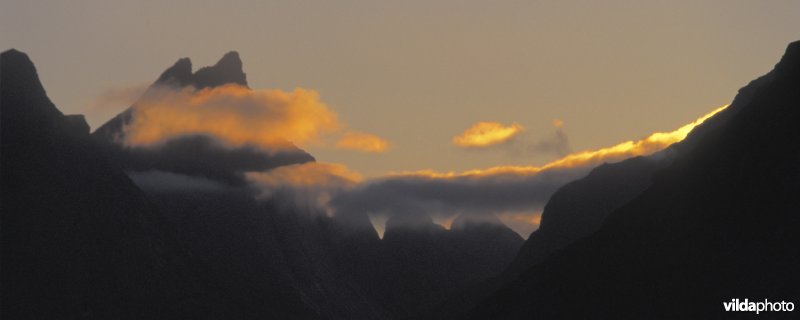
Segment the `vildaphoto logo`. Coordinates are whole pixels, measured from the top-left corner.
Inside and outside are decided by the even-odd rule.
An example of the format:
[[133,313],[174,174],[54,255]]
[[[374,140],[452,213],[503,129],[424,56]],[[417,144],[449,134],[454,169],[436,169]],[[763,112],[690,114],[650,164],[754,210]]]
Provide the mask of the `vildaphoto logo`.
[[768,311],[772,312],[777,311],[786,311],[790,312],[794,310],[794,303],[785,301],[775,302],[769,302],[767,298],[762,301],[748,301],[748,299],[741,300],[737,298],[732,300],[729,302],[722,302],[726,312],[728,311],[756,312],[756,313]]

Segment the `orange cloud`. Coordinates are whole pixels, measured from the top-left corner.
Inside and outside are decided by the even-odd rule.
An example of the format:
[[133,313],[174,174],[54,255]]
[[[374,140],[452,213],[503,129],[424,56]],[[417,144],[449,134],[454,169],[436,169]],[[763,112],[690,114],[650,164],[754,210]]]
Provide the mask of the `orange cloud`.
[[334,212],[328,204],[334,195],[345,190],[351,189],[364,180],[359,173],[352,171],[342,164],[310,162],[309,163],[290,165],[262,172],[249,172],[244,175],[250,182],[260,190],[259,198],[271,198],[276,194],[280,193],[284,195],[273,198],[283,200],[292,199],[296,207],[319,210],[323,210],[327,215],[332,216]]
[[379,153],[386,152],[389,147],[389,142],[375,135],[361,132],[350,131],[345,133],[336,144],[337,148],[347,149],[371,153]]
[[467,148],[482,148],[504,143],[509,141],[523,131],[524,127],[516,123],[506,126],[497,122],[478,122],[466,130],[460,135],[453,137],[452,142],[457,146]]
[[204,134],[212,136],[230,145],[237,146],[248,144],[268,148],[280,148],[287,145],[286,140],[302,145],[317,142],[322,135],[338,132],[341,127],[336,114],[320,101],[319,96],[315,91],[298,88],[291,92],[279,90],[253,90],[239,85],[227,85],[199,90],[188,88],[179,90],[162,87],[156,87],[149,91],[136,104],[133,109],[132,120],[124,129],[123,144],[130,146],[146,146],[162,143],[171,138],[188,135]]
[[[424,170],[394,173],[390,173],[389,176],[409,176],[440,179],[483,178],[493,176],[525,176],[534,175],[546,169],[568,168],[599,165],[604,162],[617,161],[636,156],[652,154],[684,139],[692,129],[717,113],[725,109],[729,105],[724,105],[693,121],[673,131],[667,132],[657,132],[637,141],[625,141],[610,147],[576,152],[541,166],[498,166],[485,169],[477,169],[460,172],[438,172],[431,170]],[[554,125],[563,124],[554,122]]]
[[332,163],[309,162],[309,163],[290,165],[279,167],[268,171],[260,172],[249,172],[245,175],[249,180],[260,186],[273,189],[285,186],[289,186],[299,188],[326,185],[340,185],[338,186],[353,185],[364,180],[359,173],[352,171],[344,165]]
[[627,141],[619,143],[613,146],[594,150],[588,150],[570,154],[560,159],[547,164],[543,168],[571,167],[620,160],[636,156],[651,154],[667,147],[672,144],[682,140],[698,125],[719,112],[725,109],[729,105],[725,105],[715,109],[690,123],[670,132],[657,132],[650,135],[643,139],[636,141]]
[[[338,193],[329,202],[335,209],[345,212],[365,212],[375,216],[425,212],[434,217],[435,221],[447,226],[452,222],[448,218],[460,213],[483,214],[496,214],[502,222],[524,237],[538,227],[541,218],[540,214],[551,195],[564,184],[579,178],[601,163],[622,160],[633,156],[649,154],[666,148],[670,143],[682,140],[695,127],[726,107],[721,107],[674,131],[654,133],[640,140],[624,142],[610,147],[573,153],[560,159],[541,166],[500,166],[463,172],[439,172],[428,170],[394,173],[362,183],[351,189]],[[381,221],[372,220],[378,232],[382,232]]]

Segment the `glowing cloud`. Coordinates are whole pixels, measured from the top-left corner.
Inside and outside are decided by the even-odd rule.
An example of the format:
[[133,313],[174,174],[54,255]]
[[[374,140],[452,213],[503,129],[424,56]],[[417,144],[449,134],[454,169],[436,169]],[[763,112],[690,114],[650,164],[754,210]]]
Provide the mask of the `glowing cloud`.
[[591,169],[604,162],[613,162],[636,156],[650,154],[663,149],[675,142],[683,140],[692,129],[724,108],[723,106],[674,131],[654,133],[641,140],[624,142],[610,147],[573,153],[542,166],[502,166],[459,172],[439,172],[427,170],[393,173],[363,183],[354,188],[339,194],[329,202],[338,210],[376,214],[400,214],[425,212],[434,216],[439,215],[436,220],[446,223],[455,215],[462,213],[494,214],[513,229],[525,236],[538,226],[541,212],[550,195],[563,185],[587,174]]
[[337,115],[319,100],[319,96],[315,91],[298,88],[291,92],[276,90],[253,90],[239,85],[226,85],[218,87],[196,90],[192,88],[176,89],[161,87],[151,88],[136,104],[133,109],[132,120],[124,129],[123,143],[128,146],[144,146],[160,144],[172,138],[198,134],[212,136],[232,146],[253,145],[271,149],[279,149],[289,144],[286,140],[301,144],[317,142],[322,135],[336,132],[340,127]]
[[[477,169],[460,172],[438,172],[430,170],[409,171],[389,174],[389,176],[414,176],[441,179],[472,178],[480,178],[503,175],[533,175],[547,169],[569,168],[598,165],[604,162],[616,161],[636,156],[652,154],[684,139],[692,129],[717,113],[725,109],[729,105],[724,105],[695,120],[690,123],[670,132],[657,132],[637,141],[625,141],[610,147],[576,152],[541,166],[498,166],[485,169]],[[553,122],[556,126],[564,124],[559,122]]]
[[[252,185],[256,186],[260,192],[259,198],[288,199],[294,200],[293,205],[297,207],[318,210],[325,210],[326,214],[333,215],[333,211],[328,204],[332,197],[338,193],[352,188],[363,181],[363,177],[359,173],[352,171],[345,166],[340,164],[309,162],[309,163],[290,165],[262,172],[252,172],[246,173],[246,177]],[[277,193],[283,196],[274,197]]]
[[289,186],[299,188],[326,185],[337,185],[341,186],[352,185],[360,182],[364,179],[361,175],[340,164],[329,163],[309,162],[309,163],[284,166],[269,171],[261,172],[250,172],[246,174],[249,180],[269,189],[275,189],[280,187]]
[[375,135],[361,132],[350,131],[345,133],[336,144],[337,148],[353,150],[371,153],[382,153],[387,151],[389,147],[389,142]]
[[570,167],[592,164],[598,164],[603,162],[620,160],[636,156],[651,154],[667,147],[672,144],[683,140],[695,127],[714,115],[728,107],[728,105],[724,105],[693,121],[671,132],[657,132],[650,135],[643,139],[636,141],[627,141],[619,143],[613,146],[594,150],[588,150],[570,154],[560,159],[544,165],[542,168]]
[[522,132],[525,129],[520,125],[516,123],[506,126],[497,122],[478,122],[469,128],[460,135],[453,137],[452,142],[457,146],[465,148],[482,148],[504,143],[509,141]]

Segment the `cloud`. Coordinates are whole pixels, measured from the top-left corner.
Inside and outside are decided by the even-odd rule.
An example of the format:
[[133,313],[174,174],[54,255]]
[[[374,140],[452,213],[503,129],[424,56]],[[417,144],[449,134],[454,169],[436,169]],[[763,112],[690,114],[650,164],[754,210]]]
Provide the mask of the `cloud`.
[[112,87],[104,90],[88,102],[88,106],[86,114],[89,125],[93,125],[101,124],[109,118],[112,117],[132,104],[146,91],[148,85],[143,83],[132,85],[125,87]]
[[540,141],[532,145],[531,150],[538,153],[549,153],[561,157],[568,155],[572,151],[569,142],[569,140],[564,130],[564,124],[562,120],[557,119],[553,121],[553,125],[555,128],[555,132],[553,136],[546,140]]
[[610,147],[573,153],[542,166],[503,166],[459,172],[437,172],[430,170],[394,173],[380,178],[371,180],[338,195],[330,202],[335,211],[364,212],[375,214],[413,214],[422,212],[447,217],[462,213],[496,214],[507,223],[516,223],[515,230],[524,230],[534,226],[534,220],[515,219],[513,215],[540,213],[552,193],[565,184],[583,176],[596,166],[605,162],[614,162],[635,156],[651,154],[683,139],[694,127],[724,108],[724,106],[672,132],[659,132],[637,141],[626,141]]
[[[361,175],[340,164],[310,162],[280,166],[269,170],[257,170],[244,173],[245,180],[257,191],[259,199],[278,201],[304,212],[323,212],[327,214],[346,213],[381,215],[416,214],[424,213],[433,216],[436,221],[450,221],[452,217],[461,214],[493,214],[523,236],[538,227],[538,215],[552,194],[563,185],[585,175],[596,166],[605,162],[613,162],[635,156],[651,154],[683,139],[694,127],[724,108],[723,106],[674,131],[654,133],[638,141],[626,141],[610,147],[576,152],[541,166],[502,166],[458,172],[439,172],[428,170],[390,173],[385,176],[365,181]],[[563,124],[554,126],[563,128]]]
[[278,188],[287,187],[302,188],[332,185],[338,187],[348,186],[362,181],[364,177],[341,164],[312,162],[314,163],[297,164],[285,166],[268,171],[262,172],[249,172],[247,175],[248,179],[263,187],[268,190],[273,190]]
[[323,135],[337,132],[341,127],[336,114],[320,101],[319,96],[315,91],[298,88],[291,92],[279,90],[254,90],[238,85],[226,85],[198,90],[190,87],[179,89],[155,86],[133,106],[132,121],[124,127],[123,143],[127,146],[150,146],[157,145],[176,137],[202,134],[211,136],[229,145],[238,146],[248,144],[268,149],[281,149],[287,147],[286,139],[301,145],[316,142]]
[[389,142],[375,135],[353,131],[350,131],[343,134],[343,135],[336,144],[337,148],[354,150],[363,152],[374,153],[382,153],[387,151],[389,147]]
[[315,91],[298,88],[290,92],[279,90],[254,90],[243,86],[232,84],[198,90],[192,87],[179,88],[156,84],[149,88],[141,98],[123,115],[119,131],[111,135],[116,143],[110,146],[111,152],[126,169],[140,172],[156,170],[206,178],[232,185],[241,185],[246,182],[245,172],[265,171],[282,166],[316,161],[313,157],[294,144],[323,144],[338,138],[337,147],[365,152],[386,152],[389,142],[375,135],[354,131],[344,131],[346,126],[339,121],[337,114],[321,101]]
[[592,167],[585,166],[572,168],[557,168],[542,170],[538,168],[512,167],[499,167],[462,173],[445,173],[421,172],[397,174],[369,181],[337,196],[331,203],[337,211],[365,212],[375,214],[408,214],[423,212],[433,215],[450,216],[461,213],[494,213],[540,211],[553,192],[562,185],[586,174]]
[[478,122],[466,130],[461,134],[453,137],[452,142],[457,146],[464,148],[484,148],[505,143],[510,141],[525,129],[517,123],[513,123],[507,126],[497,122]]
[[101,110],[111,108],[115,110],[119,110],[133,104],[147,89],[148,85],[144,83],[123,87],[115,87],[107,88],[91,101],[90,108],[93,111]]
[[154,170],[143,172],[132,172],[127,175],[140,187],[145,190],[158,193],[179,191],[177,192],[212,192],[226,190],[228,187],[217,182],[204,178]]
[[515,123],[506,126],[500,123],[494,122],[478,122],[466,130],[460,135],[453,137],[453,143],[457,146],[470,149],[485,148],[496,146],[504,146],[507,151],[514,155],[527,155],[531,153],[542,153],[553,154],[557,156],[562,157],[570,153],[571,149],[568,138],[564,130],[564,124],[562,120],[557,119],[552,122],[556,132],[551,136],[545,139],[537,140],[529,134],[525,134],[525,129],[522,125]]
[[544,166],[545,168],[558,167],[571,167],[589,164],[599,164],[603,162],[612,162],[621,160],[636,156],[652,154],[684,139],[692,129],[717,113],[725,109],[729,105],[725,105],[715,109],[690,123],[670,132],[656,132],[640,140],[635,141],[631,140],[619,143],[613,146],[599,149],[582,151],[570,154],[558,160],[552,162]]
[[123,148],[116,146],[110,146],[109,154],[128,171],[142,172],[156,170],[210,179],[230,185],[242,185],[246,183],[245,172],[256,171],[265,171],[282,166],[316,161],[311,155],[300,149],[287,146],[279,150],[268,150],[252,145],[230,146],[212,137],[203,135],[192,135],[169,139],[163,143],[149,147]]
[[311,162],[302,164],[289,165],[262,172],[250,172],[245,175],[251,184],[259,189],[258,197],[262,199],[281,200],[285,203],[287,199],[293,200],[289,203],[295,207],[312,210],[323,210],[330,215],[334,213],[330,210],[329,201],[336,195],[352,188],[363,181],[363,177],[359,173],[352,171],[345,166],[340,164]]

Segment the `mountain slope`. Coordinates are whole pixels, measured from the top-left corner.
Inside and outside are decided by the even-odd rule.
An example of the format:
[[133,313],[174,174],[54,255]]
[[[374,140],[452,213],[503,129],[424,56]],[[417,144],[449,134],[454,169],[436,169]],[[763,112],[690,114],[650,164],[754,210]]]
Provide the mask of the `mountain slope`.
[[594,168],[587,176],[564,185],[553,194],[544,209],[539,229],[533,232],[516,253],[515,257],[500,274],[495,272],[493,277],[468,288],[447,300],[427,316],[431,319],[452,318],[464,315],[472,306],[489,297],[496,291],[517,279],[522,272],[539,263],[553,253],[576,241],[586,237],[597,231],[609,214],[634,198],[649,186],[655,171],[669,163],[674,150],[670,149],[648,157],[637,157],[614,163],[607,163]]
[[550,198],[543,211],[540,227],[531,234],[510,266],[508,272],[515,276],[525,269],[536,264],[554,252],[573,242],[590,235],[599,229],[608,214],[636,197],[650,185],[653,173],[668,159],[659,157],[635,157],[618,163],[604,164],[594,169],[584,178],[571,182],[560,188]]
[[2,314],[4,318],[58,318],[71,317],[132,319],[187,316],[200,318],[212,316],[226,309],[217,295],[208,292],[202,282],[190,256],[176,241],[174,229],[154,208],[141,191],[97,149],[88,134],[88,127],[81,116],[64,116],[48,99],[32,63],[24,53],[9,49],[0,56],[0,136],[2,167],[2,198],[0,202],[1,256]]
[[443,301],[465,289],[499,273],[508,265],[522,244],[523,239],[493,216],[463,214],[454,221],[449,231],[434,223],[428,215],[407,213],[393,216],[387,223],[383,243],[386,253],[397,262],[397,273],[388,275],[386,279],[392,289],[401,293],[401,305],[410,311],[406,317],[417,319]]
[[[735,111],[723,113],[727,120],[699,127],[687,138],[692,147],[685,152],[680,152],[672,164],[656,173],[652,186],[632,201],[611,214],[597,233],[570,246],[524,272],[521,278],[482,303],[471,314],[471,318],[593,318],[726,318],[753,315],[725,313],[720,303],[735,298],[797,301],[799,281],[795,270],[800,269],[800,253],[797,248],[800,204],[796,195],[800,189],[800,126],[800,42],[789,44],[785,55],[770,74],[757,80],[758,86],[740,93]],[[769,316],[788,316],[772,312]]]
[[329,218],[289,209],[283,210],[275,203],[258,201],[248,189],[232,188],[203,190],[197,189],[160,190],[145,187],[144,189],[157,205],[179,227],[180,238],[209,269],[209,276],[223,295],[239,303],[237,308],[245,318],[261,318],[270,315],[274,308],[286,310],[283,319],[311,319],[315,318],[334,319],[366,318],[380,319],[383,312],[380,305],[376,304],[352,283],[345,281],[344,273],[333,261],[334,245],[329,238]]

